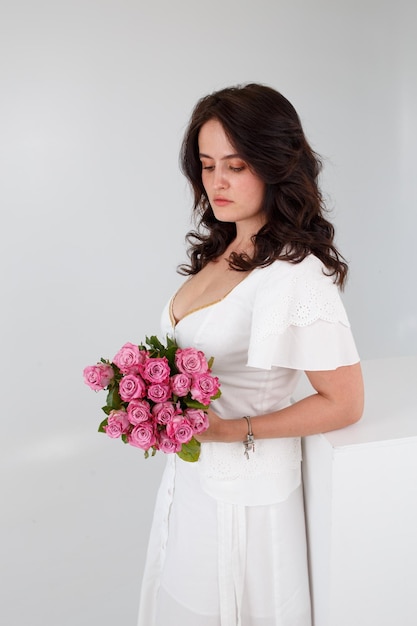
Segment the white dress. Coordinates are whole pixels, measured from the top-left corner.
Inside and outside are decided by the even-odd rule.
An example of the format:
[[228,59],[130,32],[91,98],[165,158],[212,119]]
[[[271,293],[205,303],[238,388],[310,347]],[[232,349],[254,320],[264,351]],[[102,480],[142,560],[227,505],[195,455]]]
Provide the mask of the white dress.
[[[204,443],[198,463],[185,463],[175,455],[169,456],[156,503],[141,594],[138,626],[310,626],[310,604],[301,473],[301,447],[299,438],[255,440],[256,450],[246,460],[242,443]],[[337,288],[317,258],[311,255],[297,265],[278,260],[268,267],[255,269],[222,299],[190,313],[175,325],[169,303],[162,314],[162,332],[174,336],[181,347],[195,347],[214,359],[213,372],[220,379],[222,395],[213,405],[213,410],[224,419],[240,418],[244,415],[255,416],[287,407],[302,370],[328,370],[360,361]]]

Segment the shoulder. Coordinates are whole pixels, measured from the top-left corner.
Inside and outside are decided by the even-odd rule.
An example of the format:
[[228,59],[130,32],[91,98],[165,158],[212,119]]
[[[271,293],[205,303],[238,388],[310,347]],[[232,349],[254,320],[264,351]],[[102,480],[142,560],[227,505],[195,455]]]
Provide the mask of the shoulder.
[[259,275],[259,286],[265,286],[272,287],[276,285],[282,288],[283,284],[293,285],[312,282],[317,282],[330,285],[333,285],[337,291],[337,287],[334,282],[333,277],[329,275],[327,270],[323,263],[315,256],[311,254],[298,263],[294,263],[284,260],[276,260],[270,265],[266,267],[258,269]]
[[310,324],[318,319],[329,321],[340,321],[348,326],[346,314],[340,296],[339,289],[334,282],[333,277],[328,275],[326,267],[315,255],[310,255],[297,264],[279,260],[260,270],[261,276],[257,286],[254,307],[258,316],[274,318],[278,327],[282,328],[291,325],[303,326]]

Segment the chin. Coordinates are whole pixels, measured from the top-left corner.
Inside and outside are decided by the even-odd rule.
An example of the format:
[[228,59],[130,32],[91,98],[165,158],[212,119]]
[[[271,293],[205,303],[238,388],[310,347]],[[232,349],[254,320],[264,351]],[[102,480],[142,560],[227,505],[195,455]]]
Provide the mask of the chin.
[[235,219],[230,214],[226,214],[218,211],[213,211],[214,216],[215,218],[218,222],[227,223],[235,223]]

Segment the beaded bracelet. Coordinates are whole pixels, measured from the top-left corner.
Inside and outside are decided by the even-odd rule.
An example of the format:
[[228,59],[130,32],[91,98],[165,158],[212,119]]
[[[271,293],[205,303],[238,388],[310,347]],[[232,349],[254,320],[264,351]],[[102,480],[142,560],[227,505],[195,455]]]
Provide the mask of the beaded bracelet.
[[245,448],[244,453],[245,457],[249,460],[249,451],[255,452],[255,443],[254,436],[252,431],[251,420],[249,416],[243,416],[243,419],[246,419],[248,426],[248,433],[245,440],[243,441],[244,447]]

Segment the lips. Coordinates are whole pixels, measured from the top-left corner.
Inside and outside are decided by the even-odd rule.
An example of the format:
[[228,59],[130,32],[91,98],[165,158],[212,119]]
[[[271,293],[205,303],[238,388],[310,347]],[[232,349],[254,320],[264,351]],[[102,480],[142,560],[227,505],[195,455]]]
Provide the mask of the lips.
[[225,206],[232,203],[232,201],[226,198],[222,197],[216,197],[213,199],[213,203],[217,206]]

